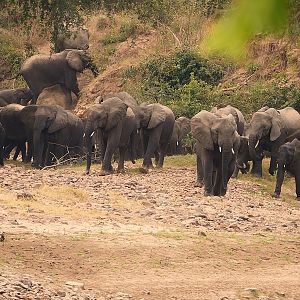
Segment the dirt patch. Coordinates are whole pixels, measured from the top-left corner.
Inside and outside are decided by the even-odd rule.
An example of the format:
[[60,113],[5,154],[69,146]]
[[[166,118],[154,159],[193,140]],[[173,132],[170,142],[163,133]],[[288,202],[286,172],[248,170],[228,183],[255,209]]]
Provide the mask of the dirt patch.
[[[167,167],[162,170],[152,170],[148,175],[138,174],[136,166],[127,163],[127,173],[103,177],[98,175],[99,165],[93,165],[92,175],[84,176],[84,166],[50,169],[46,171],[33,170],[28,166],[9,164],[2,169],[0,199],[0,231],[4,231],[5,241],[0,244],[0,269],[6,278],[10,276],[28,277],[39,282],[43,288],[50,291],[50,299],[69,299],[66,297],[94,297],[98,299],[300,299],[299,277],[300,245],[300,212],[297,202],[275,200],[264,192],[260,184],[242,180],[231,180],[227,197],[202,197],[202,189],[194,187],[195,170],[189,167]],[[66,285],[67,280],[83,283],[84,290],[73,288]],[[286,189],[283,194],[292,192]]]

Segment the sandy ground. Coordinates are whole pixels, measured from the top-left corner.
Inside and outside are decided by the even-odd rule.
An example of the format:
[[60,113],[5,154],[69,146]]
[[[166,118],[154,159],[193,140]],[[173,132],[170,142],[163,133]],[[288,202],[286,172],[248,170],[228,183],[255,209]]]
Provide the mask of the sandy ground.
[[[18,164],[9,163],[1,171],[0,210],[0,231],[4,232],[5,241],[0,244],[0,299],[181,299],[300,299],[300,205],[293,197],[294,190],[285,188],[281,200],[271,198],[263,185],[255,181],[242,178],[230,181],[228,194],[224,197],[202,197],[202,189],[194,187],[195,171],[193,167],[170,167],[167,160],[167,167],[162,170],[153,170],[148,174],[139,174],[136,167],[129,164],[126,174],[115,174],[104,177],[99,176],[99,165],[94,165],[92,174],[88,176],[83,175],[84,167],[78,166],[40,171]],[[29,288],[24,287],[24,278],[34,282]]]

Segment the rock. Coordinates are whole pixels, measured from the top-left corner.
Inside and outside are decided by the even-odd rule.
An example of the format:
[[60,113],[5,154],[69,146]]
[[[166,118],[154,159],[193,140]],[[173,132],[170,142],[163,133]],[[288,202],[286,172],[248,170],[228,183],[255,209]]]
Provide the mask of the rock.
[[206,237],[207,236],[206,232],[202,231],[198,231],[198,236],[202,236]]
[[80,282],[72,281],[67,281],[65,284],[68,286],[70,286],[74,288],[84,289],[84,284]]

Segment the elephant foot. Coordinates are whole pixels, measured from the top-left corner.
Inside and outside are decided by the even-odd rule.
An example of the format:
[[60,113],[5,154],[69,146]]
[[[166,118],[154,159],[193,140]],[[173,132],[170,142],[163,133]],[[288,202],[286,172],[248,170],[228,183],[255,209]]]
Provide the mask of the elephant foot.
[[89,175],[90,174],[90,170],[86,170],[85,173],[85,175]]
[[196,181],[194,184],[194,187],[197,187],[202,188],[203,187],[203,183],[201,182]]
[[206,197],[213,196],[212,193],[213,192],[204,191],[204,196]]
[[140,173],[144,174],[148,174],[149,172],[149,168],[142,166],[144,167],[139,168]]
[[113,171],[107,170],[101,170],[99,174],[99,176],[105,176],[110,175],[114,172]]
[[298,201],[300,201],[300,196],[297,196],[296,199]]
[[125,173],[125,169],[124,168],[120,168],[120,170],[118,167],[117,173],[124,174]]
[[159,164],[156,166],[156,169],[162,169],[163,166]]
[[253,176],[257,178],[262,178],[262,174],[252,173]]
[[131,161],[133,165],[134,164],[137,162],[134,160]]
[[274,198],[279,198],[280,196],[280,194],[275,192],[272,194],[273,199]]

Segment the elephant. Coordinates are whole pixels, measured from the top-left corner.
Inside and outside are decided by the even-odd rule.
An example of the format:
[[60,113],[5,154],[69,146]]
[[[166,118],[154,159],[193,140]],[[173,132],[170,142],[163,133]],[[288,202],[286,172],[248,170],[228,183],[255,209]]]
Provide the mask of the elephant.
[[56,85],[46,88],[43,89],[37,100],[36,104],[39,105],[59,105],[63,108],[67,110],[72,110],[76,105],[76,99],[73,99],[71,95],[65,87],[64,85],[56,84]]
[[238,151],[240,138],[237,132],[237,126],[234,117],[230,114],[227,116],[219,116],[213,113],[203,110],[202,110],[191,119],[191,131],[193,136],[196,140],[197,170],[197,185],[201,187],[204,182],[204,195],[209,196],[213,195],[218,196],[222,196],[226,194],[228,182],[234,171],[237,151]]
[[31,90],[27,88],[20,88],[16,89],[8,89],[0,91],[0,106],[6,106],[6,105],[15,103],[16,104],[27,105],[28,102],[33,99],[33,94]]
[[298,139],[294,139],[292,142],[288,142],[280,146],[278,152],[278,168],[276,180],[276,185],[275,190],[273,196],[277,198],[280,197],[281,189],[284,178],[285,171],[289,172],[289,173],[295,177],[296,189],[297,200],[300,200],[300,142]]
[[85,138],[87,149],[87,159],[86,174],[89,174],[91,165],[92,145],[92,138],[95,133],[98,133],[102,142],[103,151],[102,149],[103,156],[102,169],[100,174],[102,176],[111,174],[113,170],[111,162],[114,153],[119,149],[120,156],[118,166],[118,172],[124,172],[124,158],[126,149],[128,146],[131,134],[137,129],[137,121],[132,109],[127,106],[124,101],[123,101],[117,97],[112,97],[105,100],[99,104],[95,104],[88,108],[84,114],[86,119],[85,124]]
[[1,123],[0,124],[0,166],[4,166],[4,150],[5,134],[5,129],[3,127]]
[[34,95],[34,99],[33,104],[35,104],[39,96],[44,89],[57,84],[61,84],[65,87],[68,94],[68,99],[71,99],[71,91],[79,98],[79,89],[76,74],[78,72],[83,72],[83,70],[87,68],[91,70],[95,77],[98,73],[97,67],[93,63],[90,57],[82,50],[64,50],[64,51],[50,55],[36,54],[26,60],[21,67],[20,73],[24,78]]
[[[26,162],[30,161],[32,150],[31,144],[29,140],[29,134],[25,126],[21,121],[19,117],[20,112],[24,109],[24,106],[17,104],[10,104],[0,109],[0,121],[5,131],[6,135],[4,145],[5,148],[4,153],[4,157],[8,157],[13,148],[17,146],[21,149],[22,153],[22,162]],[[28,140],[28,152],[26,156],[26,143]]]
[[159,169],[163,167],[164,159],[167,151],[168,145],[170,142],[172,134],[175,121],[175,116],[171,109],[158,103],[153,104],[141,104],[138,108],[138,120],[141,131],[142,139],[143,140],[144,156],[142,167],[139,169],[143,173],[148,173],[149,169],[152,165],[151,157],[155,156],[156,165]]
[[[68,154],[71,156],[82,154],[82,148],[84,128],[81,119],[70,112],[63,109],[57,105],[31,105],[25,107],[20,111],[19,116],[20,121],[23,123],[32,140],[33,150],[33,167],[38,168],[43,168],[46,162],[50,163],[49,152],[53,153],[57,159],[64,157]],[[47,150],[48,152],[48,162],[47,159]]]
[[174,125],[170,143],[170,151],[171,155],[180,154],[184,154],[184,150],[182,146],[183,139],[187,136],[191,129],[190,124],[190,119],[189,119],[185,117],[178,117],[180,118],[176,119]]
[[60,52],[64,50],[69,49],[87,50],[89,47],[89,33],[88,29],[84,28],[78,28],[77,30],[73,30],[67,34],[62,33],[58,34],[58,35],[56,43],[56,52]]
[[261,150],[266,150],[271,152],[271,158],[269,172],[272,176],[275,173],[278,148],[285,143],[288,137],[296,133],[300,128],[300,115],[294,108],[289,107],[279,110],[271,108],[264,111],[259,111],[253,114],[250,124],[249,133],[249,153],[253,160],[262,160],[262,154]]
[[225,115],[226,116],[230,114],[234,117],[237,127],[237,132],[241,137],[244,133],[245,127],[246,122],[244,117],[240,110],[237,109],[237,108],[230,106],[232,105],[227,105],[226,107],[217,109],[215,106],[211,111],[211,112],[217,114],[215,115],[221,116]]

